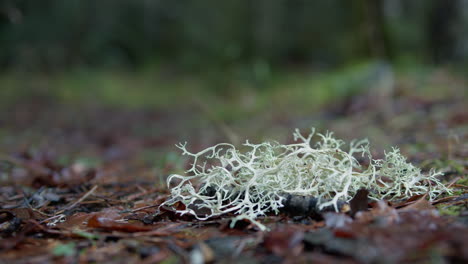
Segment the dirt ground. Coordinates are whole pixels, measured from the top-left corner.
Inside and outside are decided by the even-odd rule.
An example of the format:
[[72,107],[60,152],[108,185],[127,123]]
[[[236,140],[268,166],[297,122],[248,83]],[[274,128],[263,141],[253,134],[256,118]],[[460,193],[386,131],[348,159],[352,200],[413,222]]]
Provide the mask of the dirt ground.
[[[391,112],[374,103],[367,93],[337,101],[318,112],[291,116],[285,111],[260,113],[224,123],[210,118],[196,107],[175,107],[171,109],[131,109],[94,105],[64,105],[48,97],[29,98],[9,106],[0,115],[0,263],[283,263],[468,263],[468,180],[468,124],[467,99],[461,89],[441,98],[420,95],[403,88],[390,97]],[[229,140],[229,131],[236,134],[240,141],[272,139],[285,143],[292,140],[291,133],[294,128],[306,129],[314,125],[320,131],[333,130],[338,137],[348,139],[369,137],[377,158],[390,146],[398,146],[411,162],[426,171],[433,168],[443,171],[442,181],[453,188],[453,194],[445,194],[433,201],[427,201],[423,195],[396,202],[359,200],[361,212],[352,216],[350,212],[307,215],[272,214],[259,219],[270,231],[261,231],[249,221],[241,221],[230,229],[230,215],[204,221],[176,214],[171,207],[158,208],[170,195],[164,179],[171,173],[182,173],[188,164],[173,145],[187,140],[190,150],[198,150],[218,142]]]

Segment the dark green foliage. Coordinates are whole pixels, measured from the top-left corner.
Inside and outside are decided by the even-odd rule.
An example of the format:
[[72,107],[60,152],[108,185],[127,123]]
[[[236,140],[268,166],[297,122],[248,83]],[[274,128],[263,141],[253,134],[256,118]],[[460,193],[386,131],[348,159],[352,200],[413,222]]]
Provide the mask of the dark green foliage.
[[323,0],[317,1],[293,0],[229,0],[223,1],[207,0],[203,1],[187,0],[176,1],[164,0],[155,1],[133,0],[45,0],[39,1],[5,0],[0,3],[0,67],[47,71],[79,66],[117,67],[137,67],[152,64],[174,65],[175,69],[218,72],[234,67],[245,68],[257,75],[259,65],[270,67],[294,65],[310,65],[321,68],[338,65],[352,61],[378,57],[394,60],[403,58],[412,60],[444,62],[451,61],[455,55],[459,61],[466,62],[468,55],[462,48],[467,41],[465,31],[468,14],[463,10],[461,1],[452,1],[442,9],[438,0],[426,1],[367,0],[353,1]]

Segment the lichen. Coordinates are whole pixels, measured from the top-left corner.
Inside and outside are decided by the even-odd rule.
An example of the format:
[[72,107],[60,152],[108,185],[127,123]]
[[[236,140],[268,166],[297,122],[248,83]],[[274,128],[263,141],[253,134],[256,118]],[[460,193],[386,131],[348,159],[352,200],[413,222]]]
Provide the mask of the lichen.
[[314,144],[312,140],[315,132],[314,128],[306,138],[296,129],[294,134],[295,144],[280,144],[276,142],[265,142],[258,144],[244,143],[243,151],[228,143],[218,144],[196,153],[187,150],[186,143],[177,145],[183,153],[192,159],[192,163],[186,175],[173,174],[168,177],[167,182],[172,196],[163,204],[170,205],[180,201],[185,205],[185,209],[177,211],[182,214],[190,214],[201,220],[230,213],[238,214],[232,224],[239,219],[249,219],[262,228],[264,227],[254,219],[269,212],[277,213],[283,205],[284,194],[310,196],[319,198],[319,209],[331,205],[338,211],[338,201],[349,201],[360,188],[370,189],[370,199],[396,199],[407,198],[413,195],[428,193],[431,200],[443,192],[450,192],[436,177],[442,174],[433,170],[423,175],[419,169],[406,161],[397,148],[385,154],[385,159],[373,159],[369,149],[368,140],[352,141],[347,151],[343,150],[344,141],[334,138],[332,133],[318,134],[319,140]]

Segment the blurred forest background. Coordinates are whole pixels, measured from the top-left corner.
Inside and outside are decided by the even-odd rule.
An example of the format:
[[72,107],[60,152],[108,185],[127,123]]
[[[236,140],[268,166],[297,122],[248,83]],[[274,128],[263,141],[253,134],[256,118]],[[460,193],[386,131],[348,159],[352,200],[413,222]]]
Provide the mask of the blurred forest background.
[[47,0],[43,1],[3,0],[0,6],[0,26],[1,40],[0,63],[2,70],[11,69],[32,71],[51,72],[78,67],[119,67],[134,69],[156,64],[191,72],[222,71],[234,67],[248,68],[260,75],[265,74],[271,68],[281,68],[301,66],[310,69],[325,70],[361,60],[379,58],[393,62],[404,61],[413,61],[421,63],[445,63],[450,62],[466,64],[468,60],[468,2],[464,0],[445,1],[441,0],[419,0],[413,1],[391,0],[326,1],[284,0],[230,0],[221,2],[212,0],[201,1],[187,0],[177,1],[151,0],[105,0],[101,1],[83,0]]
[[348,1],[326,0],[311,1],[301,0],[247,0],[205,1],[185,0],[177,1],[155,0],[45,0],[39,1],[17,0],[1,0],[0,5],[0,101],[3,106],[30,98],[50,98],[54,103],[73,104],[89,103],[142,108],[152,107],[176,110],[197,105],[213,119],[229,121],[248,117],[252,114],[274,110],[291,114],[313,112],[332,102],[371,90],[384,90],[376,94],[392,95],[403,94],[408,90],[427,96],[440,98],[440,94],[463,93],[463,89],[452,89],[456,85],[465,87],[465,74],[468,69],[468,0],[366,0]]

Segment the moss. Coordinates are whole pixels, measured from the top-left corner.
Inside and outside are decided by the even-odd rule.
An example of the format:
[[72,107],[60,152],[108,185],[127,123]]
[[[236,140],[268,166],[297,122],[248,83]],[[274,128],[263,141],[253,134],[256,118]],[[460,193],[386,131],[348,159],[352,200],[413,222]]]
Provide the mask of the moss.
[[436,159],[432,160],[428,160],[420,165],[422,166],[420,167],[427,168],[425,167],[430,167],[438,169],[447,171],[451,171],[457,174],[465,174],[466,172],[465,165],[464,167],[463,161],[454,159]]
[[436,206],[441,216],[442,215],[455,216],[459,216],[462,211],[465,210],[466,210],[466,206],[462,205],[450,205],[443,204]]
[[178,256],[172,255],[171,256],[167,258],[160,262],[162,264],[170,264],[181,263],[181,261]]
[[456,183],[461,185],[468,186],[468,177],[464,177],[464,178],[459,179]]

